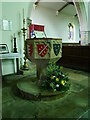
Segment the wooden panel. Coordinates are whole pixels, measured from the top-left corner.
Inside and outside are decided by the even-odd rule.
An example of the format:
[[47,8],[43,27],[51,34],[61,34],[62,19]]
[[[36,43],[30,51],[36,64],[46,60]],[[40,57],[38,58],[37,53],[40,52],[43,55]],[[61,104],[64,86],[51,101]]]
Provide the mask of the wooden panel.
[[89,67],[87,66],[90,66],[90,53],[89,55],[90,50],[90,46],[63,46],[62,49],[62,58],[58,60],[60,61],[56,62],[60,65],[62,65],[66,67],[77,69],[88,71],[90,71]]

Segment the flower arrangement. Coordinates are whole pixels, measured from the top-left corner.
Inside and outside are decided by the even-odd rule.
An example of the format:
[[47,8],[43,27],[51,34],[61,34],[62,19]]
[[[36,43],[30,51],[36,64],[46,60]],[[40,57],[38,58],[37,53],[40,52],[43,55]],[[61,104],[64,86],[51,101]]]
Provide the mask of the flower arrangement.
[[69,86],[68,82],[69,80],[67,74],[64,74],[63,71],[63,67],[61,66],[56,65],[56,63],[54,62],[53,62],[49,63],[49,64],[46,71],[46,80],[44,80],[43,84],[41,85],[47,89],[52,89],[54,91],[60,91],[68,88]]

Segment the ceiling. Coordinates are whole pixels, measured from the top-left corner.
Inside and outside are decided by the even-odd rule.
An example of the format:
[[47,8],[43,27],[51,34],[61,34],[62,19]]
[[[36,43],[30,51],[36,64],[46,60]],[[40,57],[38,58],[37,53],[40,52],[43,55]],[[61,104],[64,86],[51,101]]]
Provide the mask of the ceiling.
[[[52,9],[56,11],[62,8],[67,2],[64,0],[56,0],[56,3],[55,1],[54,3],[55,0],[51,0],[52,2],[48,2],[48,0],[40,0],[38,4],[38,5],[48,8]],[[70,4],[68,5],[62,10],[60,11],[63,13],[73,15],[73,16],[77,14],[76,13],[75,6]],[[60,13],[59,12],[59,14],[60,14]]]

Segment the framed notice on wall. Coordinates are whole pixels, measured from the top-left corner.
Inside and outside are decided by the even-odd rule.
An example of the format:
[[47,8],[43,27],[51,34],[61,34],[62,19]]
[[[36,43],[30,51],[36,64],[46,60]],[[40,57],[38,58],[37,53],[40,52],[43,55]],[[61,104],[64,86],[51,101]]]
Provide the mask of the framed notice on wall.
[[5,20],[2,20],[2,30],[4,30],[8,31],[12,30],[12,21],[7,20],[3,19]]
[[2,20],[0,18],[0,32],[2,29]]

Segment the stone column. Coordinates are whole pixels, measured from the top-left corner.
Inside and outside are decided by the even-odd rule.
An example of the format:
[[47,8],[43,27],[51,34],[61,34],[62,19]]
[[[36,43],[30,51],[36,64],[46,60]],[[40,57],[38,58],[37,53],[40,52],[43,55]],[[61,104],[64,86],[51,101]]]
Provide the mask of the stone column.
[[89,33],[89,31],[81,31],[81,45],[88,45],[89,41],[88,35]]
[[[87,16],[90,13],[90,10],[88,10],[88,14],[86,14],[87,13],[87,10],[85,9],[85,5],[86,3],[85,2],[76,2],[76,0],[73,0],[74,1],[75,7],[77,12],[78,18],[79,19],[79,23],[80,23],[80,31],[81,31],[81,45],[88,45],[88,43],[90,43],[89,40],[90,37],[89,37],[90,35],[89,35],[90,33],[89,32],[88,26],[90,25],[88,24],[89,20],[86,19],[89,17]],[[78,1],[78,0],[77,1]],[[88,6],[89,6],[89,5]],[[89,8],[89,7],[88,8]]]
[[88,43],[90,46],[90,31],[88,31]]
[[90,0],[88,3],[88,42],[90,46]]

